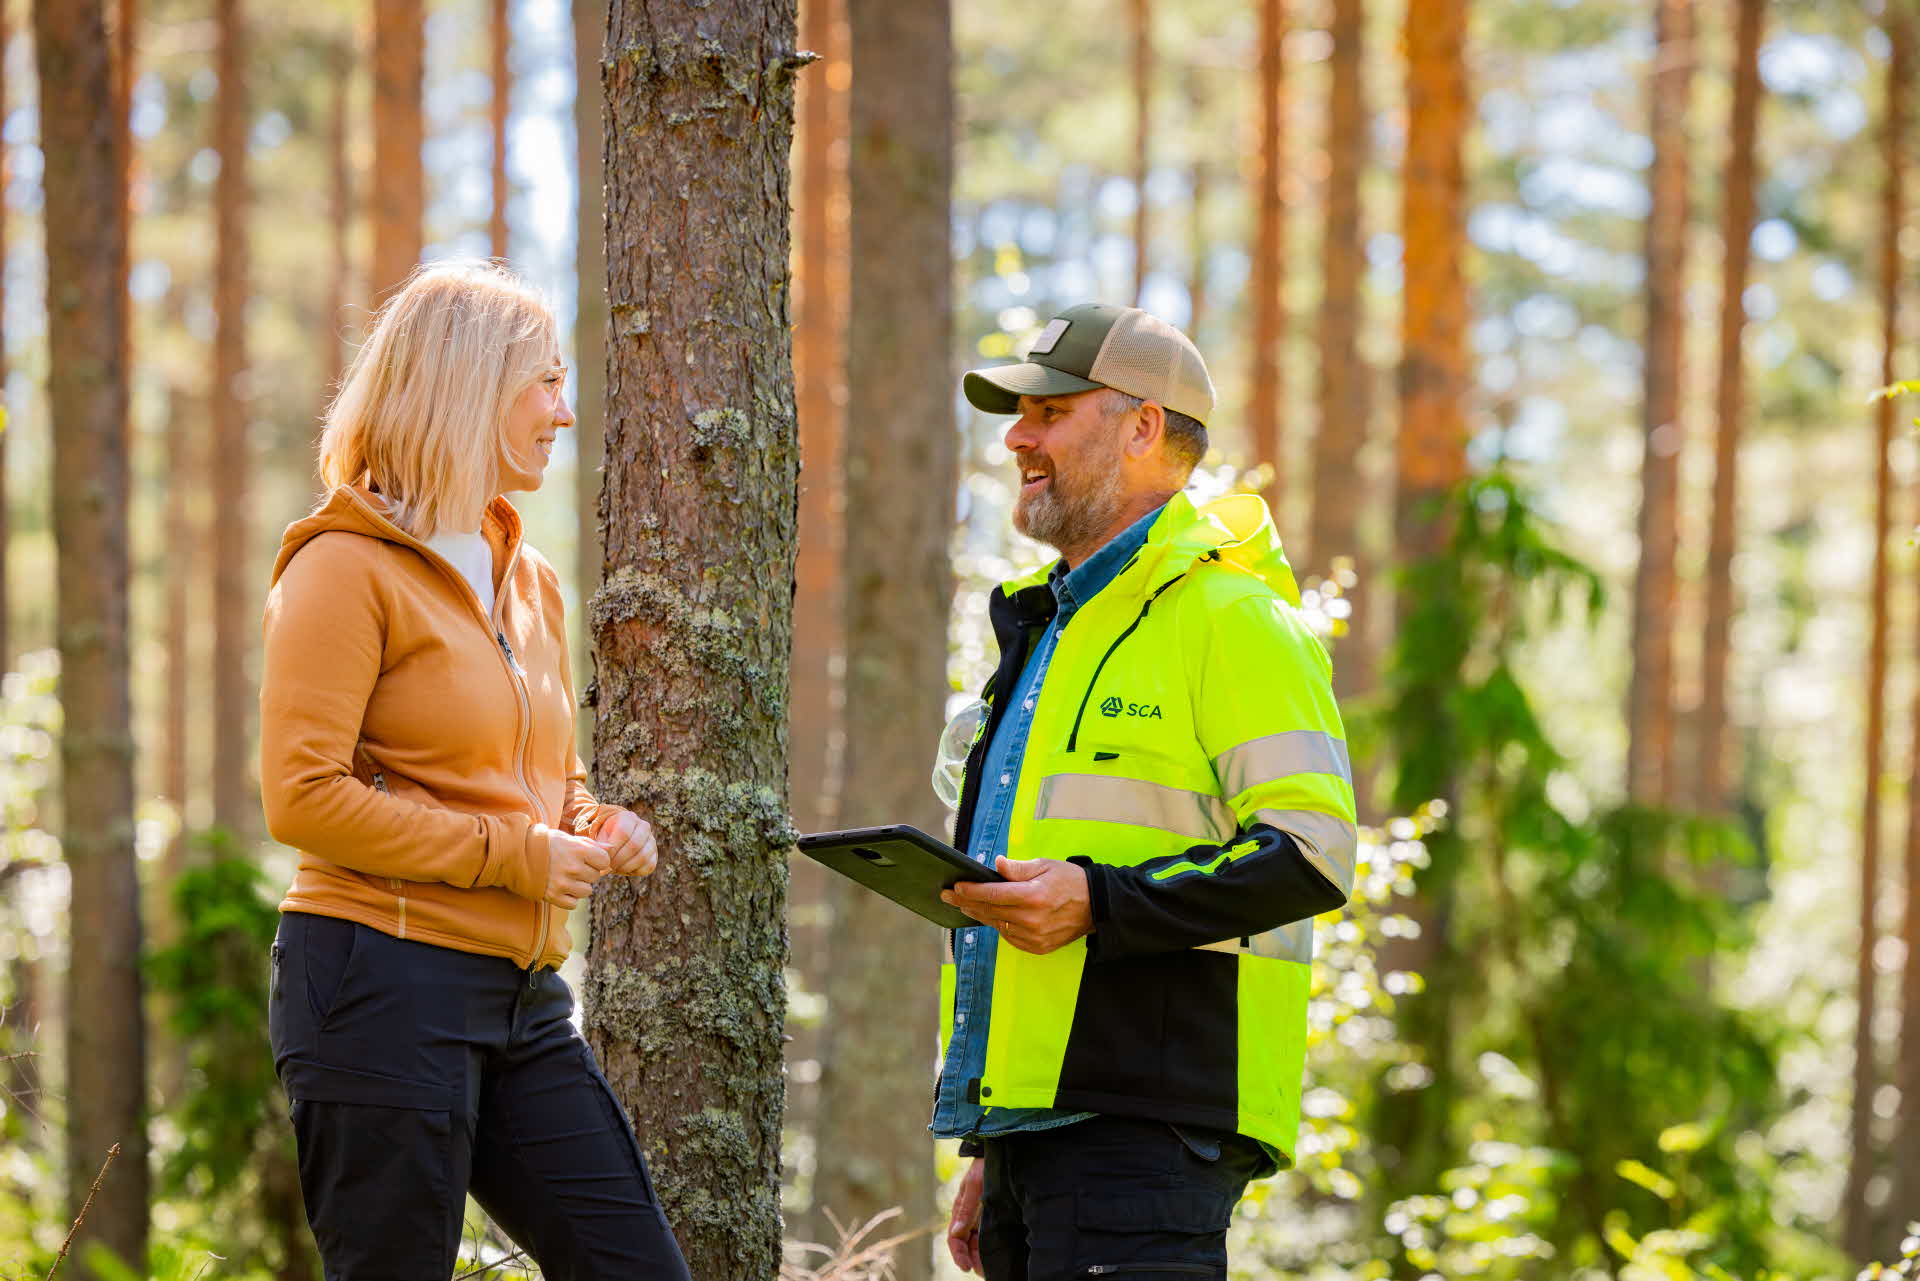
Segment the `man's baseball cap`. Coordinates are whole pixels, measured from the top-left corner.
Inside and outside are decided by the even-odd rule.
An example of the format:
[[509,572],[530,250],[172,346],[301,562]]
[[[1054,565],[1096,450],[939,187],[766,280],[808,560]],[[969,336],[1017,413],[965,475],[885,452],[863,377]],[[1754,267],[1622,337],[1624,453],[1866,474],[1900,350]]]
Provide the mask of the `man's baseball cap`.
[[990,414],[1017,414],[1019,397],[1066,395],[1106,387],[1158,404],[1205,424],[1214,405],[1214,389],[1197,347],[1179,330],[1140,308],[1090,303],[1072,306],[1054,316],[1036,339],[1024,363],[997,366],[966,373],[962,386],[969,403]]

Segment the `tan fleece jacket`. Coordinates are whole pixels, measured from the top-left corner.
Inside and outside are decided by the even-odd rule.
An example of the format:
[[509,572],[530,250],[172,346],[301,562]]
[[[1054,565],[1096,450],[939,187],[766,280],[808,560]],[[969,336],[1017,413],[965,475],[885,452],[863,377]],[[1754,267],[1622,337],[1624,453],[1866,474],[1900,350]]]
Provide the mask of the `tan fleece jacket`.
[[471,952],[509,957],[522,966],[559,963],[569,950],[564,913],[544,902],[551,825],[588,835],[616,808],[595,803],[574,745],[572,694],[559,579],[550,564],[523,541],[519,514],[503,496],[490,503],[481,528],[493,552],[496,599],[491,618],[457,568],[387,519],[381,496],[365,487],[341,486],[311,515],[286,528],[265,610],[260,773],[267,825],[274,838],[301,851],[298,871],[280,908],[354,920],[392,935]]

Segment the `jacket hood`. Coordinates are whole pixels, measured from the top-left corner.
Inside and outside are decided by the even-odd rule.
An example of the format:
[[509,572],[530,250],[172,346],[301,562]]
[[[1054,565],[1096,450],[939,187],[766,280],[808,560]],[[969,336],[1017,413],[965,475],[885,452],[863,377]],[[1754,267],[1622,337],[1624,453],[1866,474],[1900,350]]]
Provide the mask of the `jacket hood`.
[[[1300,592],[1267,505],[1259,495],[1247,493],[1230,494],[1199,507],[1182,491],[1168,501],[1150,529],[1138,559],[1146,568],[1145,590],[1149,593],[1203,561],[1214,560],[1259,579],[1290,605],[1300,606]],[[1046,582],[1049,565],[1007,582],[1002,587],[1007,594]]]
[[1235,492],[1198,507],[1183,492],[1171,498],[1150,531],[1143,557],[1159,552],[1160,563],[1150,566],[1151,583],[1155,588],[1204,559],[1213,559],[1260,579],[1290,605],[1298,607],[1301,601],[1299,589],[1267,505],[1258,494]]
[[[300,548],[321,533],[338,531],[354,533],[404,545],[429,556],[438,556],[422,541],[405,532],[386,515],[386,500],[380,493],[362,485],[339,485],[312,513],[286,527],[269,582],[275,584]],[[522,537],[522,522],[516,510],[504,495],[494,497],[483,513],[482,532],[491,544],[510,553]]]

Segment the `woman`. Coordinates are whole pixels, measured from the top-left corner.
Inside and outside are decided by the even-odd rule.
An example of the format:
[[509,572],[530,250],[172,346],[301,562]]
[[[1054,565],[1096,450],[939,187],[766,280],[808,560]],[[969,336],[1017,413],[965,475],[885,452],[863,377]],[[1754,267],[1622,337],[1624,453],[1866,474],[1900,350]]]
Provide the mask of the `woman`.
[[274,947],[270,1026],[278,1073],[290,1098],[306,1207],[330,1280],[448,1277],[455,1267],[468,1191],[552,1278],[687,1278],[686,1266],[658,1206],[638,1144],[592,1053],[571,1025],[572,995],[555,971],[568,951],[567,916],[603,874],[647,875],[657,858],[649,824],[627,810],[595,802],[576,751],[560,582],[549,562],[521,541],[521,520],[503,492],[539,489],[557,432],[571,423],[552,313],[533,292],[497,267],[464,264],[420,270],[383,308],[330,409],[319,453],[325,500],[285,532],[265,612],[260,779],[270,833],[301,853]]

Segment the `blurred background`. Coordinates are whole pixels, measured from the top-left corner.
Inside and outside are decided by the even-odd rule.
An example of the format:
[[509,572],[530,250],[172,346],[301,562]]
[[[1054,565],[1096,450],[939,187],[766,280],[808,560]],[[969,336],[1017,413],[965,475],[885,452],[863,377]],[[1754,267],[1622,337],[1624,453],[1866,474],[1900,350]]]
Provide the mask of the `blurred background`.
[[[798,830],[869,821],[876,769],[923,806],[939,723],[923,687],[902,704],[847,692],[861,569],[898,544],[876,482],[940,513],[953,611],[913,622],[957,712],[994,667],[986,593],[1046,553],[1012,534],[1005,429],[957,397],[961,369],[1019,356],[1054,311],[1088,298],[1141,305],[1188,331],[1207,358],[1220,396],[1196,493],[1264,492],[1336,664],[1369,832],[1357,901],[1321,925],[1299,1168],[1253,1189],[1235,1221],[1236,1277],[1837,1278],[1920,1249],[1920,749],[1920,591],[1915,590],[1920,459],[1899,380],[1920,377],[1910,305],[1920,226],[1909,207],[1915,12],[1906,0],[963,0],[913,0],[924,42],[896,54],[863,30],[860,0],[802,0],[791,181],[794,381],[803,464],[788,760]],[[292,855],[265,838],[253,772],[258,622],[279,530],[314,504],[318,422],[376,301],[420,259],[503,257],[547,292],[564,324],[580,417],[538,493],[516,496],[532,540],[565,574],[583,687],[594,660],[582,616],[610,559],[597,542],[606,333],[600,86],[605,4],[594,0],[114,0],[95,36],[111,76],[91,126],[125,131],[123,182],[97,213],[127,235],[126,424],[133,828],[119,851],[138,893],[106,917],[83,917],[60,782],[55,507],[100,498],[52,483],[49,305],[75,267],[49,258],[44,204],[70,153],[46,125],[35,34],[97,5],[7,0],[4,23],[4,383],[0,751],[0,1273],[46,1272],[89,1182],[60,1137],[92,1107],[66,1063],[67,1027],[90,1013],[65,978],[95,919],[142,946],[146,1041],[105,1039],[95,1067],[145,1100],[152,1180],[143,1225],[153,1276],[315,1277],[264,1036],[265,946]],[[933,1044],[892,1073],[838,1071],[932,1013],[932,942],[884,976],[846,940],[859,907],[801,865],[792,876],[783,1200],[792,1275],[928,1277],[929,1236],[871,1258],[801,1248],[900,1207],[867,1241],[933,1220],[959,1163],[923,1135]],[[951,304],[932,355],[859,325],[862,293],[929,266],[862,262],[861,226],[885,211],[947,246]],[[874,136],[951,138],[935,206],[893,207],[859,168]],[[864,440],[950,433],[952,467],[876,478],[855,467]],[[877,405],[861,379],[894,358],[924,371],[938,413]],[[847,740],[891,720],[924,745],[848,775]],[[476,1213],[468,1255],[491,1275],[528,1269]]]

